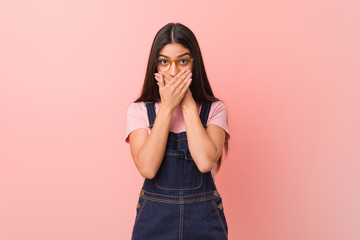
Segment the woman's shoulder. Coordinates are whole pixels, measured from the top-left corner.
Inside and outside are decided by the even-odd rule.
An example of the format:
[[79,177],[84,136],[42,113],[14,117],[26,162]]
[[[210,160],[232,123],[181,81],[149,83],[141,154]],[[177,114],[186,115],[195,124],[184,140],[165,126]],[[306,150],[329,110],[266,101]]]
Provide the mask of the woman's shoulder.
[[141,113],[146,112],[146,106],[145,102],[133,102],[129,104],[127,110],[127,114],[130,115],[137,114]]
[[[130,114],[136,114],[134,113],[145,115],[147,114],[147,103],[151,103],[149,102],[140,101],[138,102],[133,102],[128,105],[127,113]],[[157,110],[161,103],[158,101],[159,102],[155,102],[154,101],[155,107]]]
[[230,133],[228,125],[228,114],[227,109],[224,102],[220,100],[212,103],[212,106],[209,113],[209,117],[208,124],[213,124],[218,126],[224,129],[226,133],[226,136],[225,141],[228,141],[230,137]]
[[214,112],[223,111],[227,112],[227,109],[225,104],[222,100],[219,100],[212,102],[211,108],[211,112]]

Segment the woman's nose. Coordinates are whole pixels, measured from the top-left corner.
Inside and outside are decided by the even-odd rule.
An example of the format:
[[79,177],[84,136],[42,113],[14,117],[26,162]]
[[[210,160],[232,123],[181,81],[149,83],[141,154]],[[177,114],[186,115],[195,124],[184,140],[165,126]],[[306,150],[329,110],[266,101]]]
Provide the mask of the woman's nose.
[[170,67],[169,72],[169,74],[173,77],[179,72],[176,66],[175,62],[173,62]]

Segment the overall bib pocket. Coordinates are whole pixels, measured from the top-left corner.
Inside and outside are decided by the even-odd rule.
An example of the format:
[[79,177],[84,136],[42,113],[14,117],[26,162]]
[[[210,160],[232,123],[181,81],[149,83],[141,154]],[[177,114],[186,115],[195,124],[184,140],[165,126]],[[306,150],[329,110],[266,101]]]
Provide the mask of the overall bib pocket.
[[195,163],[189,154],[185,153],[181,151],[166,151],[163,161],[161,165],[155,178],[155,182],[157,187],[161,189],[174,190],[188,190],[197,189],[202,186],[203,179],[203,175],[198,169]]

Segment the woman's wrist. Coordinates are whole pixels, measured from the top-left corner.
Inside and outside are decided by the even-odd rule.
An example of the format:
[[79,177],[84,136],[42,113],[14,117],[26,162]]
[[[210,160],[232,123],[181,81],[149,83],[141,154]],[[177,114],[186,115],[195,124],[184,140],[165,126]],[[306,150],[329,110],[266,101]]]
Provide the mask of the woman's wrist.
[[160,111],[165,113],[167,116],[168,114],[172,116],[173,112],[175,111],[175,107],[169,106],[165,104],[161,104],[159,108],[159,113]]
[[180,105],[184,113],[185,110],[187,113],[187,111],[196,110],[197,112],[197,108],[196,103],[194,99],[192,99],[190,100],[185,103]]

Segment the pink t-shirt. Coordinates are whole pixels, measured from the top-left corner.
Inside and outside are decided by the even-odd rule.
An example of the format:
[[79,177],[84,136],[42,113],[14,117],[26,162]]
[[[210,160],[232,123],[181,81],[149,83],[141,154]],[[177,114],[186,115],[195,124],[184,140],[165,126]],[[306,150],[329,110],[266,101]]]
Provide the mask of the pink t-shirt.
[[[145,102],[136,102],[129,105],[127,112],[127,127],[125,141],[129,144],[129,134],[133,131],[137,129],[147,129],[150,134],[149,123],[146,106]],[[218,126],[225,130],[226,134],[225,141],[228,141],[230,137],[230,133],[228,128],[227,117],[227,110],[225,104],[221,101],[217,101],[212,103],[207,121],[207,125],[213,124]],[[173,113],[172,121],[170,127],[170,132],[178,133],[181,132],[186,131],[185,124],[181,108],[182,107],[178,106]],[[161,107],[161,101],[155,103],[155,111],[157,115],[160,105]],[[200,114],[201,109],[201,105],[197,103],[198,113]],[[216,166],[216,164],[212,170],[213,178]]]
[[[135,103],[131,103],[127,111],[127,130],[125,140],[129,144],[129,134],[133,131],[141,128],[146,129],[150,132],[149,123],[146,106],[145,102],[139,102]],[[207,125],[213,124],[218,126],[225,130],[226,134],[226,141],[230,138],[230,134],[228,129],[227,118],[227,109],[222,101],[217,101],[212,103],[209,114]],[[172,121],[170,127],[170,132],[178,133],[186,130],[185,128],[185,124],[181,108],[179,105],[174,111]],[[160,106],[162,102],[155,102],[155,111],[157,115]],[[199,104],[197,104],[199,115],[201,109]]]

